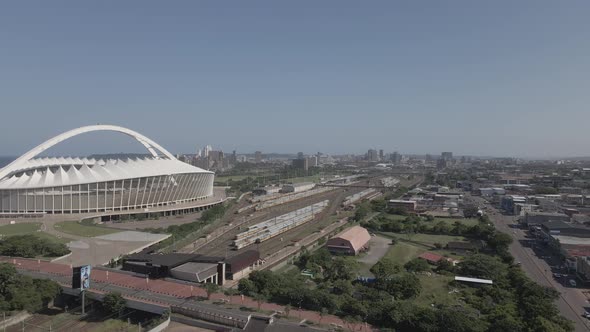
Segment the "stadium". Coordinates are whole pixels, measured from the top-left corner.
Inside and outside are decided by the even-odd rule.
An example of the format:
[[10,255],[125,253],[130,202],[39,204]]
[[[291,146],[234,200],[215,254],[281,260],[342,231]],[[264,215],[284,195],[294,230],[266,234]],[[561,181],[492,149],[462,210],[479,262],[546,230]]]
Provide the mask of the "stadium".
[[[179,161],[172,154],[150,139],[134,131],[122,127],[107,125],[97,125],[78,128],[61,134],[39,145],[0,170],[0,211],[4,214],[67,214],[106,213],[116,211],[148,211],[155,207],[181,206],[186,207],[195,206],[195,202],[207,202],[213,195],[214,173]],[[149,153],[149,157],[135,158],[105,159],[63,157],[39,158],[37,156],[54,145],[78,135],[95,131],[109,131],[123,133],[133,138],[143,145]]]

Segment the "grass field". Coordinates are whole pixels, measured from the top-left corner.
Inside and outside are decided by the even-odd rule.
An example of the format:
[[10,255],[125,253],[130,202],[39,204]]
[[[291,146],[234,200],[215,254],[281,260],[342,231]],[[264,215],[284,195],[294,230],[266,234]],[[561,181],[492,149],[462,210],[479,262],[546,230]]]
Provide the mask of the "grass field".
[[84,224],[74,221],[68,221],[66,222],[60,222],[54,225],[55,229],[61,232],[74,235],[88,237],[92,237],[111,234],[121,232],[121,230]]
[[36,232],[41,228],[41,223],[21,223],[19,224],[14,224],[10,225],[0,226],[0,235],[5,236],[22,235],[31,233]]
[[[320,182],[320,178],[324,177],[324,175],[319,175],[318,173],[318,175],[302,177],[291,178],[289,179],[284,179],[285,182],[296,183],[308,182],[312,182],[316,183]],[[283,181],[283,179],[280,180]]]
[[65,238],[60,238],[50,234],[40,231],[42,224],[40,223],[21,223],[19,224],[0,226],[0,235],[3,237],[32,234],[40,238],[43,238],[53,242],[62,243],[66,244],[71,241],[71,239]]
[[387,253],[383,258],[389,258],[399,265],[403,265],[414,258],[418,256],[427,250],[423,248],[406,243],[400,241],[396,244],[391,247]]
[[435,223],[439,223],[437,222],[442,221],[444,222],[451,226],[457,221],[458,221],[467,226],[473,226],[479,223],[480,222],[476,219],[472,218],[463,218],[459,219],[447,218],[434,218],[436,219],[432,222]]
[[422,290],[419,296],[415,299],[415,303],[419,305],[429,306],[432,304],[440,304],[451,305],[458,302],[458,300],[461,295],[458,293],[448,293],[452,290],[447,285],[454,279],[451,276],[435,275],[430,276],[426,275],[418,275],[422,286]]
[[463,257],[451,253],[450,251],[443,249],[438,251],[433,244],[438,243],[445,245],[451,241],[463,241],[466,239],[461,236],[437,235],[417,233],[408,238],[406,234],[383,232],[379,232],[384,236],[391,238],[394,237],[398,239],[398,243],[392,247],[384,257],[389,257],[399,264],[402,265],[414,258],[427,251],[432,251],[441,255],[445,255],[456,259],[460,259]]
[[223,176],[215,177],[215,182],[226,183],[224,182],[233,181],[240,181],[249,177],[255,178],[255,176],[249,175],[236,175],[232,176]]

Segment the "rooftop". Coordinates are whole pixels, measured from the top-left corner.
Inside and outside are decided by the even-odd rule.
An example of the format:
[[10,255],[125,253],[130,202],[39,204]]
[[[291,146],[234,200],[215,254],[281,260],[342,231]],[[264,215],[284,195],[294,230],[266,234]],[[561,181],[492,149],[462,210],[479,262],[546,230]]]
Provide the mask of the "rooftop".
[[467,282],[474,283],[485,284],[492,285],[493,283],[493,281],[492,280],[484,279],[473,278],[467,277],[455,276],[455,281]]

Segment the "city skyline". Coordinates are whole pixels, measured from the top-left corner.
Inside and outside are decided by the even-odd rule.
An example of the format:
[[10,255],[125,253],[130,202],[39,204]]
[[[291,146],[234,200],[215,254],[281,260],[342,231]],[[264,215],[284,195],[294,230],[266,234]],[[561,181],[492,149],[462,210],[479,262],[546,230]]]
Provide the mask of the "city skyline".
[[[590,151],[582,136],[590,115],[585,109],[590,97],[586,92],[589,63],[582,55],[590,51],[586,41],[588,2],[576,1],[567,6],[550,2],[496,2],[484,5],[465,2],[452,6],[376,2],[370,7],[342,1],[320,4],[309,2],[294,5],[265,2],[234,8],[215,3],[188,3],[174,7],[151,2],[130,2],[107,8],[100,4],[61,3],[5,4],[0,12],[0,39],[4,42],[0,61],[0,107],[9,118],[0,132],[0,155],[18,155],[38,142],[69,128],[99,123],[119,125],[150,133],[176,153],[190,153],[203,144],[214,143],[223,150],[292,152],[317,150],[332,154],[361,153],[372,147],[404,153],[436,153],[450,149],[459,155],[481,155],[542,158],[590,155]],[[99,147],[94,140],[80,140],[69,147],[72,154]],[[96,140],[107,146],[127,147],[114,138]]]

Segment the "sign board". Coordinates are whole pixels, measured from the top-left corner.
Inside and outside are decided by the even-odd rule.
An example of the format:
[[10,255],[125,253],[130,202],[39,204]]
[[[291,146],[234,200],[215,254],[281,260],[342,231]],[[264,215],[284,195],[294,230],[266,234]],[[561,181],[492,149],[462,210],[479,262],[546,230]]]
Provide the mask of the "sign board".
[[84,265],[86,266],[73,267],[72,285],[72,289],[77,289],[84,290],[90,288],[90,283],[91,265]]

